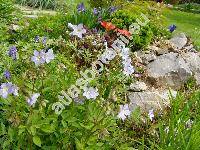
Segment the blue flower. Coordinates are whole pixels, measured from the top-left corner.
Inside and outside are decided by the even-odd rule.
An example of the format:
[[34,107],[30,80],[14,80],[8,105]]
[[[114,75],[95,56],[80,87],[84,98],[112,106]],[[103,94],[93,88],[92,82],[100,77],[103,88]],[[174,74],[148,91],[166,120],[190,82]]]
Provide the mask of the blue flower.
[[150,112],[148,114],[151,121],[153,121],[154,115],[154,110],[152,109],[148,111]]
[[2,98],[7,98],[9,94],[14,94],[12,95],[18,96],[18,87],[15,85],[9,82],[7,83],[2,83],[0,87],[0,96],[4,97]]
[[4,77],[9,80],[11,76],[10,72],[7,70],[4,72]]
[[177,28],[175,25],[170,25],[169,28],[168,28],[171,33]]
[[123,120],[123,121],[128,117],[131,115],[131,110],[130,112],[129,105],[127,104],[123,105],[120,105],[120,111],[117,116],[119,118]]
[[31,57],[31,61],[33,61],[34,62],[36,66],[38,66],[45,63],[45,62],[48,63],[55,58],[55,54],[54,56],[53,51],[54,50],[50,49],[46,52],[43,51],[45,50],[41,50],[40,52],[36,50],[34,52],[34,56]]
[[32,60],[35,64],[37,66],[41,64],[44,64],[45,62],[45,53],[42,49],[40,52],[36,50],[34,52],[34,56],[31,57],[31,62]]
[[43,37],[42,41],[43,45],[45,45],[47,41],[47,37]]
[[85,7],[83,3],[81,3],[77,5],[77,8],[78,12],[85,12]]
[[52,49],[49,49],[48,52],[45,53],[45,59],[46,63],[48,63],[55,58],[55,54],[54,56],[53,51]]
[[97,8],[95,8],[94,7],[93,12],[94,15],[98,15],[98,13],[99,13]]
[[112,6],[109,8],[109,12],[112,13],[116,11],[117,9],[117,7]]
[[162,3],[164,1],[162,0],[157,0],[157,3]]
[[40,37],[37,35],[35,38],[35,42],[39,42]]
[[31,97],[27,99],[28,104],[31,106],[35,104],[37,100],[40,95],[39,93],[34,93]]
[[17,48],[14,46],[12,46],[9,48],[8,55],[14,59],[12,60],[16,60],[17,58],[16,59],[17,52]]
[[86,87],[82,90],[84,90],[83,96],[84,96],[88,99],[96,99],[98,97],[99,93],[97,88],[91,87],[87,88],[89,87]]

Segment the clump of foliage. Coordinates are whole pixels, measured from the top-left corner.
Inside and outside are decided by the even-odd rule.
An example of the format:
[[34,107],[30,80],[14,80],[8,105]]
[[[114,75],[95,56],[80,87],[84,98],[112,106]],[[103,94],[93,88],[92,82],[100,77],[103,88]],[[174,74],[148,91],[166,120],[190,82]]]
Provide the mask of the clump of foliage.
[[12,19],[13,14],[14,10],[15,10],[14,5],[12,0],[5,0],[7,1],[3,0],[0,0],[0,19],[2,22],[2,19],[6,19],[7,21],[11,19]]
[[200,142],[200,138],[198,134],[199,134],[200,130],[199,109],[200,105],[199,101],[200,96],[200,92],[198,89],[196,92],[194,88],[194,92],[187,95],[180,94],[177,98],[172,100],[171,103],[171,109],[165,111],[163,115],[163,119],[159,121],[159,131],[160,135],[159,137],[160,141],[159,143],[159,147],[163,149],[199,149],[200,147],[198,143]]
[[60,36],[66,37],[66,31],[67,25],[66,27],[67,21],[67,17],[63,16],[65,15],[59,15],[59,14],[55,16],[42,16],[36,19],[32,19],[24,18],[22,19],[16,24],[20,26],[20,29],[10,34],[10,41],[18,41],[19,39],[21,40],[28,41],[31,39],[35,38],[36,35],[41,36],[45,36],[51,38],[55,38],[56,40]]
[[17,3],[21,5],[24,5],[37,8],[48,9],[55,9],[57,5],[57,1],[55,0],[16,0],[16,4]]
[[167,36],[168,36],[168,33],[162,23],[163,23],[162,19],[161,10],[154,4],[156,3],[151,3],[135,1],[134,2],[124,3],[121,9],[113,13],[111,17],[111,22],[116,25],[120,28],[125,29],[129,29],[132,23],[137,23],[137,19],[144,23],[146,19],[142,17],[141,14],[145,14],[148,19],[149,19],[149,23],[148,24],[144,26],[140,26],[140,30],[138,34],[134,34],[133,39],[130,44],[132,48],[136,50],[145,48],[148,45],[155,39],[160,37]]
[[171,4],[178,4],[191,3],[200,3],[200,1],[198,0],[165,0],[166,3]]
[[173,9],[181,10],[182,11],[196,13],[200,13],[200,4],[194,3],[188,3],[184,4],[180,4],[178,5]]
[[109,8],[107,7],[115,1],[113,0],[89,0],[89,3],[92,8],[100,8],[98,7],[105,8]]

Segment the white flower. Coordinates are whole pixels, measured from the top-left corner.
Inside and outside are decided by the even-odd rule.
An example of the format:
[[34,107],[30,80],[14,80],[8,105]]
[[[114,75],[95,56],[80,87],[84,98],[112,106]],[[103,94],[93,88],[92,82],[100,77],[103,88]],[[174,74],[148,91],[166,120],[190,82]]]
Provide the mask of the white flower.
[[27,99],[28,104],[31,106],[35,104],[37,100],[40,95],[39,93],[34,93],[31,97]]
[[18,25],[12,24],[12,26],[11,26],[14,31],[16,31],[20,29],[20,26]]
[[124,67],[123,73],[127,76],[132,75],[130,74],[134,73],[135,69],[134,68],[131,64],[125,64]]
[[70,24],[72,23],[68,23],[68,27],[72,29],[74,31],[69,34],[71,35],[75,35],[79,37],[80,38],[82,38],[82,35],[86,33],[86,30],[83,26],[83,24],[75,25]]
[[124,67],[123,73],[127,76],[132,75],[130,74],[134,73],[135,70],[131,63],[131,58],[129,56],[129,48],[123,48],[121,52],[120,53],[121,57],[122,55],[122,63]]
[[149,114],[148,114],[151,121],[153,121],[154,116],[154,112],[152,108],[150,111],[149,109]]
[[169,132],[169,126],[168,126],[163,130],[167,133]]
[[129,55],[129,48],[123,48],[120,54],[121,55],[123,59],[128,59]]
[[115,51],[111,50],[107,49],[109,50],[107,50],[101,55],[99,59],[105,64],[109,64],[109,61],[113,59],[114,59],[117,54]]
[[97,41],[95,39],[92,43],[93,46],[96,46],[97,45]]
[[131,58],[128,57],[122,61],[122,63],[125,67],[125,65],[130,65],[131,63]]
[[110,60],[114,59],[117,54],[115,51],[108,49],[106,52],[106,54],[109,56],[107,56],[109,60]]
[[120,112],[119,112],[117,117],[120,118],[124,121],[126,118],[126,117],[130,116],[131,112],[129,109],[129,108],[128,104],[124,104],[126,105],[120,105]]
[[193,122],[190,118],[186,123],[185,126],[186,124],[186,128],[191,128],[193,124]]
[[84,88],[84,91],[83,96],[84,96],[88,99],[97,99],[95,98],[99,95],[98,90],[99,89],[91,87],[87,88],[88,87]]
[[54,57],[53,50],[51,49],[49,49],[48,52],[45,53],[45,59],[46,63],[48,63],[52,60],[53,60],[55,56]]

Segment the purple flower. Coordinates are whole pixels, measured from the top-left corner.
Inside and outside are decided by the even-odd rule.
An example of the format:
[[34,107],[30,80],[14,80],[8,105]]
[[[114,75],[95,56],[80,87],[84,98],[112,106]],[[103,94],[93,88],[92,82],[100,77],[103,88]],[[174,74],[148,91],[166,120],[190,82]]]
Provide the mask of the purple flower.
[[81,3],[77,5],[77,8],[78,12],[85,12],[85,7],[83,3]]
[[13,83],[10,89],[11,94],[16,95],[14,96],[18,96],[18,87],[15,85]]
[[1,84],[0,89],[0,96],[4,97],[2,98],[7,98],[9,94],[14,94],[12,95],[18,96],[18,87],[15,85],[9,82],[7,83],[5,83]]
[[1,83],[0,90],[0,94],[3,98],[7,98],[8,95],[11,94],[10,88],[11,90],[11,84],[9,83],[3,83],[2,85]]
[[47,41],[47,37],[43,37],[42,41],[43,45],[45,45]]
[[177,28],[175,25],[170,25],[169,28],[168,28],[171,33]]
[[129,108],[128,104],[124,104],[126,105],[120,105],[120,111],[117,116],[119,118],[123,120],[123,121],[132,114],[131,113],[131,112]]
[[45,59],[46,63],[48,63],[55,58],[54,53],[53,55],[53,50],[51,49],[49,49],[48,52],[45,53]]
[[37,100],[40,95],[39,93],[34,93],[31,97],[27,99],[28,104],[31,106],[35,104]]
[[35,38],[35,42],[39,42],[40,37],[37,35]]
[[162,0],[157,0],[157,3],[162,3],[164,1]]
[[154,115],[154,110],[152,109],[148,111],[150,112],[148,114],[151,121],[153,121]]
[[98,9],[96,8],[93,9],[93,14],[96,15],[98,15]]
[[17,58],[16,59],[17,52],[17,48],[14,46],[12,46],[9,48],[8,55],[14,59],[12,60],[16,60]]
[[31,57],[31,62],[32,60],[35,64],[37,66],[41,64],[44,64],[45,62],[45,53],[42,49],[40,52],[36,50],[34,52],[34,56]]
[[31,62],[32,60],[35,64],[36,66],[46,63],[44,62],[48,63],[55,58],[55,54],[54,56],[53,51],[54,50],[50,49],[45,53],[42,49],[40,52],[35,50],[34,52],[34,56],[31,57]]
[[9,80],[11,76],[10,72],[7,70],[4,72],[4,77]]
[[113,6],[109,8],[109,12],[112,13],[116,11],[117,9],[118,8]]

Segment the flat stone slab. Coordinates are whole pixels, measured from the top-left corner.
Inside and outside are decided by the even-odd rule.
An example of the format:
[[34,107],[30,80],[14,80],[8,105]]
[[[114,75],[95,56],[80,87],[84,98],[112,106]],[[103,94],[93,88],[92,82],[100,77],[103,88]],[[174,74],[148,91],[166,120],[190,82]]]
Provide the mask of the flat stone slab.
[[133,110],[138,107],[140,107],[143,111],[147,111],[151,109],[162,109],[167,106],[169,105],[170,101],[171,100],[169,100],[171,96],[174,97],[176,97],[177,92],[172,90],[169,93],[169,90],[164,90],[162,91],[153,91],[135,92],[130,92],[128,96],[128,97],[130,101],[130,108]]
[[190,69],[193,73],[199,72],[200,74],[200,58],[199,53],[189,52],[185,53],[182,53],[181,55],[188,65]]
[[172,45],[179,50],[183,48],[187,43],[187,38],[185,34],[183,33],[182,33],[178,35],[169,40]]
[[148,79],[149,80],[151,84],[153,84],[157,86],[166,87],[172,87],[173,89],[177,89],[181,87],[189,78],[192,74],[192,73],[188,65],[181,56],[177,53],[170,52],[170,53],[162,55],[157,57],[157,59],[147,65],[147,69]]
[[140,91],[144,91],[147,90],[148,87],[147,86],[144,82],[136,81],[136,82],[131,84],[130,86],[130,90],[138,92]]

